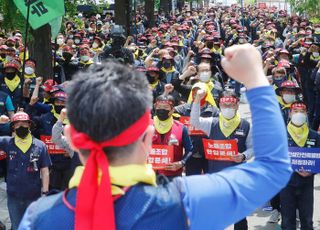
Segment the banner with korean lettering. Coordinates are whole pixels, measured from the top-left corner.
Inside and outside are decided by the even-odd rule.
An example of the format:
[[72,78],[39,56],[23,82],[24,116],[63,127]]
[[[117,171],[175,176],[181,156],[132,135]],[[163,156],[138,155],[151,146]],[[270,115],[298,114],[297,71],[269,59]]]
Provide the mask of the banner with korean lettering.
[[47,147],[48,153],[51,154],[64,154],[66,153],[65,150],[64,150],[60,147],[56,145],[56,144],[52,142],[52,137],[50,136],[41,135],[40,137],[41,141],[43,141]]
[[207,136],[202,130],[198,130],[193,127],[190,123],[190,117],[182,116],[181,116],[179,120],[182,123],[188,128],[189,135],[196,135]]
[[234,156],[238,155],[238,149],[237,142],[235,139],[231,140],[215,140],[203,139],[203,143],[205,154],[206,159],[210,160],[231,161],[232,161],[232,156]]
[[173,146],[163,145],[154,145],[153,144],[151,153],[149,155],[147,160],[148,164],[152,164],[153,169],[162,169],[168,164],[173,162],[174,152]]
[[291,165],[293,170],[296,171],[302,171],[302,169],[307,172],[316,173],[320,173],[320,148],[307,148],[293,147],[289,147],[289,155],[291,159]]
[[65,14],[64,0],[14,0],[15,3],[17,7],[21,12],[26,19],[27,17],[28,6],[30,6],[29,23],[33,29],[36,29],[50,22],[54,19]]

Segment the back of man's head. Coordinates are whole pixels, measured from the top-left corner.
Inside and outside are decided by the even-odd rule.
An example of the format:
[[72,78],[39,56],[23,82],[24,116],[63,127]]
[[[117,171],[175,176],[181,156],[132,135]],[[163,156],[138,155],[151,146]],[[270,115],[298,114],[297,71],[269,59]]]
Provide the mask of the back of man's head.
[[88,71],[76,74],[74,79],[68,86],[68,100],[67,105],[68,113],[68,117],[72,126],[79,132],[86,133],[93,141],[98,142],[110,139],[118,135],[140,118],[151,105],[152,100],[151,93],[148,87],[148,82],[143,74],[120,64],[112,62],[107,62],[103,64],[95,66]]

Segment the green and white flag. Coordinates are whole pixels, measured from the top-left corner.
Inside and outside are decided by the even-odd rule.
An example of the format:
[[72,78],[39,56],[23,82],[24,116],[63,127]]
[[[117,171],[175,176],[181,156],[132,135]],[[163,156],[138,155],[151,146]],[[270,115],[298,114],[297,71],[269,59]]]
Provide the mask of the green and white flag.
[[14,0],[15,3],[17,7],[21,12],[26,19],[27,17],[27,11],[29,4],[30,6],[29,23],[33,29],[36,29],[44,25],[65,14],[64,0]]

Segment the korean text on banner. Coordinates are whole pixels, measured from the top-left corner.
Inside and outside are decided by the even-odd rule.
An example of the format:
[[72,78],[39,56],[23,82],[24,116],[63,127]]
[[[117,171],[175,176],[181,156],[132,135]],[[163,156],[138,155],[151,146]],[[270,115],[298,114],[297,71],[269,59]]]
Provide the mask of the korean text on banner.
[[43,141],[47,147],[48,153],[51,154],[64,154],[66,153],[65,150],[64,150],[58,146],[54,143],[53,143],[51,139],[53,138],[50,136],[41,135],[40,137],[41,141]]
[[181,116],[179,120],[182,123],[188,128],[189,135],[196,135],[207,136],[202,130],[198,130],[193,127],[190,123],[190,117],[182,116]]
[[302,169],[307,172],[314,173],[320,173],[320,148],[307,148],[293,147],[289,147],[289,155],[291,159],[291,163],[293,171],[302,171]]
[[28,6],[30,6],[29,23],[33,29],[37,29],[42,26],[52,21],[52,20],[65,14],[64,0],[14,0],[15,3],[17,7],[21,12],[26,19],[27,17]]
[[235,139],[231,140],[213,140],[203,139],[203,143],[205,154],[206,159],[210,160],[231,161],[232,161],[232,156],[238,155],[238,149],[237,142]]
[[152,148],[152,150],[148,157],[148,164],[151,164],[154,170],[155,169],[162,169],[168,164],[173,162],[174,153],[173,146],[165,145],[153,145]]

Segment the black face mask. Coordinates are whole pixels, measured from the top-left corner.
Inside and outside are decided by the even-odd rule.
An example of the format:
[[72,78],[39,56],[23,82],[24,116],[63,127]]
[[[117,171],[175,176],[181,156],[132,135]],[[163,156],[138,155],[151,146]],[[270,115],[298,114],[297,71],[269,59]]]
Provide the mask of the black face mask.
[[16,135],[20,138],[24,139],[29,133],[29,128],[23,127],[22,126],[16,129],[15,130]]
[[213,47],[213,43],[212,42],[208,42],[207,44],[207,48],[212,49]]
[[56,113],[60,114],[61,110],[66,106],[59,106],[55,105],[54,108],[56,112]]
[[155,83],[156,79],[156,76],[151,76],[148,74],[147,73],[147,78],[150,84]]
[[6,54],[0,54],[1,58],[5,58],[6,56]]
[[73,55],[69,53],[63,53],[63,59],[64,57],[65,61],[69,62],[67,61],[70,61]]
[[9,73],[5,73],[5,77],[9,79],[10,80],[11,80],[16,76],[16,72],[13,72]]
[[157,109],[156,111],[155,109],[156,116],[157,116],[159,120],[163,121],[168,119],[169,117],[169,112],[170,112],[169,110],[161,109]]

